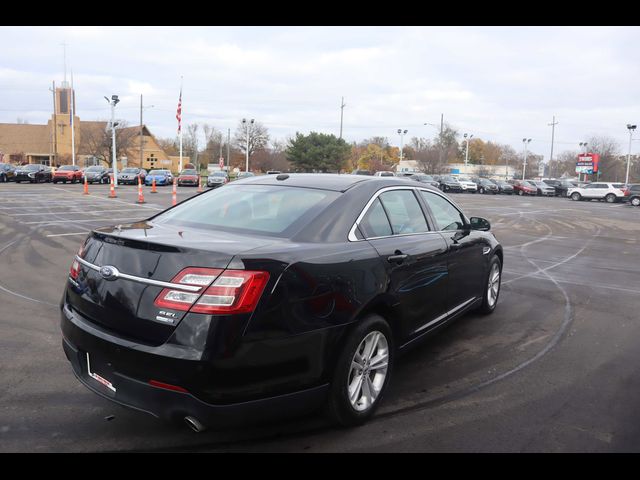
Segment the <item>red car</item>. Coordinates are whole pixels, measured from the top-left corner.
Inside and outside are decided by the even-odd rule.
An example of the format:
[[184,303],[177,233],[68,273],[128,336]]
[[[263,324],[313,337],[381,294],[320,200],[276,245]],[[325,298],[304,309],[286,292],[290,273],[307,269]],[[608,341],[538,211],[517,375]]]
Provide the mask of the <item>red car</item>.
[[177,180],[178,186],[188,186],[186,185],[194,186],[198,186],[199,182],[199,177],[195,169],[184,169],[180,174]]
[[61,182],[65,183],[69,182],[71,183],[82,182],[83,174],[80,167],[72,165],[64,165],[56,169],[52,179],[53,183]]
[[514,193],[517,193],[519,195],[537,195],[537,186],[528,181],[524,180],[515,180],[513,183]]

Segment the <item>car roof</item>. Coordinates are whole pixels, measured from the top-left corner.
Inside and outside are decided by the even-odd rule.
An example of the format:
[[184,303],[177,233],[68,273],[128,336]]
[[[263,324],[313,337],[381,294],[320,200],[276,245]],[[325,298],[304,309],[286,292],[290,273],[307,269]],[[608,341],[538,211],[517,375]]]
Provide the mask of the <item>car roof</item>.
[[[292,174],[268,175],[250,177],[234,182],[234,184],[280,185],[287,186],[309,188],[313,188],[343,192],[358,184],[365,182],[377,183],[381,187],[397,185],[408,185],[415,186],[416,182],[407,178],[398,177],[364,176],[350,175],[352,174],[290,173]],[[287,179],[279,180],[283,175],[287,175]]]

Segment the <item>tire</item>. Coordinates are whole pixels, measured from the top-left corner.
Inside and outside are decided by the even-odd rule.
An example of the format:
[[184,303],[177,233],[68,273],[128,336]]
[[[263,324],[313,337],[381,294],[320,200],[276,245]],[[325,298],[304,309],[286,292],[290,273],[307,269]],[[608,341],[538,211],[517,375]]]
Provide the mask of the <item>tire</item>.
[[518,195],[523,196],[524,194],[525,193],[521,190],[519,190],[518,193]]
[[489,266],[488,271],[484,285],[483,301],[481,306],[478,309],[479,312],[486,315],[492,313],[495,309],[497,305],[499,297],[501,284],[501,270],[502,266],[498,256],[494,255],[491,260]]
[[[355,327],[348,336],[336,363],[329,391],[325,412],[331,421],[346,427],[361,425],[372,416],[380,403],[390,381],[395,353],[391,329],[385,320],[380,316],[373,314],[365,317],[357,323]],[[354,362],[357,354],[363,354],[371,343],[375,341],[375,347],[368,359],[386,356],[386,367],[370,371],[368,375],[358,375]],[[358,385],[358,378],[369,378],[368,388],[377,387],[377,393],[371,404],[367,405],[362,380],[359,388],[354,389],[357,398],[352,402],[349,395],[349,384]],[[370,369],[368,360],[365,369]],[[374,374],[372,382],[370,374]]]
[[481,194],[484,194],[485,192],[483,187],[481,187],[478,192]]
[[607,203],[615,203],[617,198],[615,194],[614,194],[611,193],[606,195],[605,199]]
[[631,205],[636,206],[640,206],[640,197],[633,197],[630,201]]
[[572,193],[570,198],[574,201],[580,201],[581,199],[581,194],[577,192],[573,192],[575,193]]

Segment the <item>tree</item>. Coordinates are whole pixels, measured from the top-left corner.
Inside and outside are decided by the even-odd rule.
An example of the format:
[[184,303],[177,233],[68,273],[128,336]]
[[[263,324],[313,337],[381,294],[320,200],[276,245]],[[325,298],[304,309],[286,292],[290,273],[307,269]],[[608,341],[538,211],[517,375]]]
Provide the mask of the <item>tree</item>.
[[286,154],[287,160],[291,162],[296,169],[304,171],[337,172],[341,169],[345,162],[350,157],[351,149],[344,139],[339,139],[335,135],[312,132],[306,135],[296,132],[295,138],[289,140],[286,150]]
[[172,156],[179,155],[179,147],[175,138],[156,138],[158,144],[163,151],[168,155]]
[[269,139],[268,129],[258,121],[254,122],[253,124],[249,121],[244,122],[240,121],[234,135],[234,142],[236,146],[242,153],[246,155],[247,147],[247,134],[248,136],[249,157],[255,152],[264,148],[267,146]]
[[271,170],[286,171],[290,170],[290,164],[286,157],[284,142],[274,140],[271,145],[266,148],[257,151],[253,156],[251,164],[253,170],[258,170],[264,172]]
[[[599,172],[597,179],[605,181],[624,181],[626,173],[626,161],[622,161],[619,154],[620,147],[616,140],[610,137],[603,135],[591,135],[587,140],[589,152],[599,154],[600,158],[599,163]],[[592,179],[596,180],[595,174]]]
[[[103,122],[92,123],[90,127],[81,128],[81,144],[79,150],[97,158],[99,160],[110,166],[112,162],[112,132],[108,122],[104,122],[107,128],[103,128]],[[127,153],[133,146],[134,140],[139,134],[139,127],[128,127],[126,121],[121,120],[117,120],[115,129],[116,137],[116,158],[120,158],[127,155]]]
[[388,146],[384,147],[377,143],[370,143],[362,150],[359,158],[358,159],[358,168],[368,170],[374,172],[384,170],[392,170],[399,162],[399,148]]

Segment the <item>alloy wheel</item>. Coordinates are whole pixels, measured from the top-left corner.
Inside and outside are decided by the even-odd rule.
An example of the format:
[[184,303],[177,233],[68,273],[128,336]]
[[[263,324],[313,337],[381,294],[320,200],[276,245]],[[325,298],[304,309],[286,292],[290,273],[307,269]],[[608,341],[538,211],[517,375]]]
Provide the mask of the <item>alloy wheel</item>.
[[389,349],[387,339],[381,332],[376,330],[369,333],[360,343],[352,359],[350,370],[347,379],[347,391],[351,405],[357,411],[362,412],[372,407],[381,392],[386,377],[389,358]]
[[499,292],[500,284],[500,270],[498,264],[494,263],[491,269],[489,276],[487,291],[487,302],[489,307],[493,307],[497,300]]

